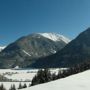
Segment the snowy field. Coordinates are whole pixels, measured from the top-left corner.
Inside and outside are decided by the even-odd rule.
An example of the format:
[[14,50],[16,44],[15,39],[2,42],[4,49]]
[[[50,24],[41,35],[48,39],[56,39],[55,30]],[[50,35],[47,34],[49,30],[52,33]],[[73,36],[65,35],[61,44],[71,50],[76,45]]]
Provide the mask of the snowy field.
[[32,79],[36,74],[38,70],[37,69],[33,70],[12,70],[10,69],[6,70],[8,69],[3,70],[5,69],[1,70],[0,68],[0,74],[1,74],[8,78],[8,79],[12,79],[14,81],[31,81]]
[[[28,87],[29,85],[30,84],[32,79],[36,74],[38,70],[39,69],[26,69],[22,70],[8,69],[0,69],[0,74],[8,78],[8,79],[12,79],[13,81],[14,82],[0,82],[0,85],[3,83],[3,84],[7,90],[9,89],[11,85],[15,84],[15,85],[17,89],[21,81],[22,86],[25,82],[26,83]],[[67,68],[60,68],[62,69],[56,68],[58,69],[50,69],[51,73],[56,73],[57,74],[59,70],[64,70]]]
[[18,90],[19,84],[21,83],[21,85],[22,85],[26,84],[28,88],[30,83],[31,82],[4,82],[0,82],[0,86],[2,83],[6,89],[7,90],[9,90],[12,84],[13,85],[14,84],[17,90]]
[[[8,79],[12,79],[14,81],[12,82],[0,82],[0,85],[3,84],[7,90],[10,90],[8,89],[12,86],[11,85],[15,84],[16,88],[18,88],[20,83],[23,85],[24,84],[26,84],[28,87],[29,85],[31,82],[30,82],[37,72],[39,70],[35,69],[31,70],[32,69],[28,70],[30,69],[23,70],[19,70],[9,69],[0,69],[0,74],[8,78]],[[15,83],[15,81],[16,81],[16,82]]]
[[[32,79],[36,74],[38,70],[39,69],[29,69],[21,70],[7,69],[0,69],[0,74],[8,78],[8,79],[12,79],[14,81],[31,81]],[[57,74],[59,70],[57,67],[57,69],[50,69],[51,73],[56,73]],[[60,70],[65,70],[67,68],[61,68]]]
[[90,90],[90,70],[87,70],[87,71],[77,74],[70,76],[66,78],[54,81],[52,81],[48,83],[38,85],[24,89],[21,90]]

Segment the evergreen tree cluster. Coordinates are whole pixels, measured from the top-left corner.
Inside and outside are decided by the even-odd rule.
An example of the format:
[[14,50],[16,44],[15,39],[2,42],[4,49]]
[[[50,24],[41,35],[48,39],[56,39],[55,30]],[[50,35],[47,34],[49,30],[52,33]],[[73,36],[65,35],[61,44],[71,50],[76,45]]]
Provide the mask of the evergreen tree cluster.
[[27,86],[25,82],[23,86],[20,82],[18,89],[20,89],[27,88]]
[[39,84],[44,83],[55,80],[67,77],[68,76],[82,72],[86,70],[90,69],[90,62],[86,61],[86,62],[78,64],[73,67],[70,67],[69,69],[61,71],[60,69],[58,72],[58,74],[53,73],[52,75],[49,69],[42,69],[37,72],[37,75],[34,75],[36,76],[32,79],[31,86]]
[[[26,83],[25,82],[23,86],[20,82],[18,89],[20,89],[27,88],[27,87]],[[17,90],[16,86],[15,85],[14,83],[13,85],[10,85],[12,86],[8,89],[11,90]],[[0,90],[7,90],[2,83],[0,86]],[[27,86],[29,87],[32,85]]]
[[[18,89],[20,89],[27,88],[27,86],[25,82],[23,86],[20,82]],[[16,90],[16,88],[14,84],[12,85],[11,86],[9,90]]]
[[11,86],[9,90],[16,90],[16,88],[14,84],[12,85]]
[[42,69],[38,71],[37,74],[37,76],[36,74],[32,81],[31,86],[43,83],[51,81],[51,74],[49,70],[50,69],[43,69],[45,70]]

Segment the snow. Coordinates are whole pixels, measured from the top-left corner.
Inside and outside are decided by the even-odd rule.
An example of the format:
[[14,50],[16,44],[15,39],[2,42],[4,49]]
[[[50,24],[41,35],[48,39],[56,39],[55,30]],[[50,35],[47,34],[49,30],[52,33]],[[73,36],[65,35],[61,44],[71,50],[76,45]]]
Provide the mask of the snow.
[[17,66],[13,69],[19,69],[19,66]]
[[[31,81],[32,79],[36,74],[38,70],[39,69],[21,69],[23,70],[19,69],[21,70],[15,69],[0,69],[0,74],[3,75],[9,79],[12,79],[14,81]],[[54,68],[50,69],[51,73],[56,73],[57,74],[59,70],[66,70],[68,68],[64,68],[58,69],[60,68],[55,69]],[[16,67],[18,67],[17,65]]]
[[90,70],[87,70],[87,71],[77,74],[73,75],[63,79],[61,79],[54,81],[43,84],[38,85],[24,89],[21,90],[90,90]]
[[[0,69],[0,75],[3,75],[9,79],[12,79],[14,82],[0,82],[0,86],[2,84],[5,86],[6,90],[10,90],[8,89],[12,86],[11,85],[15,84],[15,85],[17,89],[20,83],[23,85],[25,82],[28,87],[29,85],[30,84],[32,79],[35,75],[37,73],[38,69],[33,69],[35,70],[31,69],[25,69],[21,70],[9,69]],[[17,82],[15,82],[15,81],[16,81]]]
[[69,43],[70,41],[70,40],[62,35],[53,33],[37,33],[45,37],[54,41],[61,41],[61,40],[65,42],[65,43]]
[[7,90],[9,90],[12,84],[13,85],[14,84],[17,90],[18,90],[19,84],[21,83],[21,85],[27,84],[25,85],[29,86],[30,82],[4,82],[0,82],[0,86],[2,83],[6,89]]
[[[23,84],[26,83],[27,85],[28,86],[31,82],[32,79],[36,74],[38,70],[39,69],[19,69],[21,70],[15,69],[0,69],[0,75],[3,75],[9,79],[12,79],[14,81],[12,82],[0,82],[0,85],[3,83],[6,89],[9,90],[10,86],[13,84],[15,84],[16,87],[18,87],[20,82]],[[57,75],[58,71],[59,70],[65,70],[68,68],[64,68],[58,69],[60,68],[55,69],[57,68],[54,68],[50,69],[51,73],[56,73]],[[16,67],[18,67],[17,65]],[[16,81],[16,82],[15,83],[15,81]]]
[[30,54],[24,50],[23,51],[26,55],[31,56],[31,54]]
[[5,46],[0,46],[0,52],[5,48],[7,47]]
[[11,72],[9,73],[23,73],[32,72],[30,73],[34,72],[37,72],[39,70],[37,69],[24,69],[20,70],[10,69],[0,69],[0,74]]
[[51,53],[55,54],[57,51],[52,49],[51,48]]
[[38,69],[31,70],[31,69],[22,70],[12,69],[0,69],[0,74],[3,75],[9,79],[12,79],[14,81],[31,81],[32,79],[36,74],[38,70]]
[[9,79],[12,79],[18,81],[16,80],[21,81],[31,81],[32,79],[36,74],[36,72],[34,73],[30,73],[26,72],[28,73],[25,73],[21,74],[23,73],[18,73],[11,75],[7,75],[5,76]]

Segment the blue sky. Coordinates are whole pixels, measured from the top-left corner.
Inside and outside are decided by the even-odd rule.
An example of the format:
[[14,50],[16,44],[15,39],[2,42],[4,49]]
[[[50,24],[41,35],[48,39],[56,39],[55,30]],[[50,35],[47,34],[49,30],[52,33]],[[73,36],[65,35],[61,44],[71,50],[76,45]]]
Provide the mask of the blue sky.
[[87,28],[90,27],[90,0],[0,0],[0,45],[7,45],[22,36],[27,35],[31,33],[44,32],[53,32],[62,34],[71,39],[75,38],[79,33],[83,31]]

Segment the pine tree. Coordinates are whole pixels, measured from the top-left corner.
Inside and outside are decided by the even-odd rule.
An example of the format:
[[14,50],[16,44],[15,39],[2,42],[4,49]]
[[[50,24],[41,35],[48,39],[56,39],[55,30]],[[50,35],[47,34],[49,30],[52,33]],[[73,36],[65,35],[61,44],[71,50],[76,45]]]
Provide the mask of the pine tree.
[[59,70],[57,75],[57,79],[63,78],[62,77],[62,75],[63,71]]
[[31,87],[31,84],[29,84],[28,87]]
[[23,86],[23,88],[27,88],[26,82]]
[[3,84],[0,85],[0,90],[6,90]]
[[13,90],[16,90],[16,88],[14,84],[13,85]]
[[19,85],[18,89],[22,89],[23,87],[21,83],[19,83]]
[[14,84],[12,85],[11,86],[9,90],[16,90],[16,88]]
[[10,88],[9,90],[12,90],[12,84]]
[[52,76],[52,80],[56,80],[57,78],[56,74],[54,73],[50,76]]

